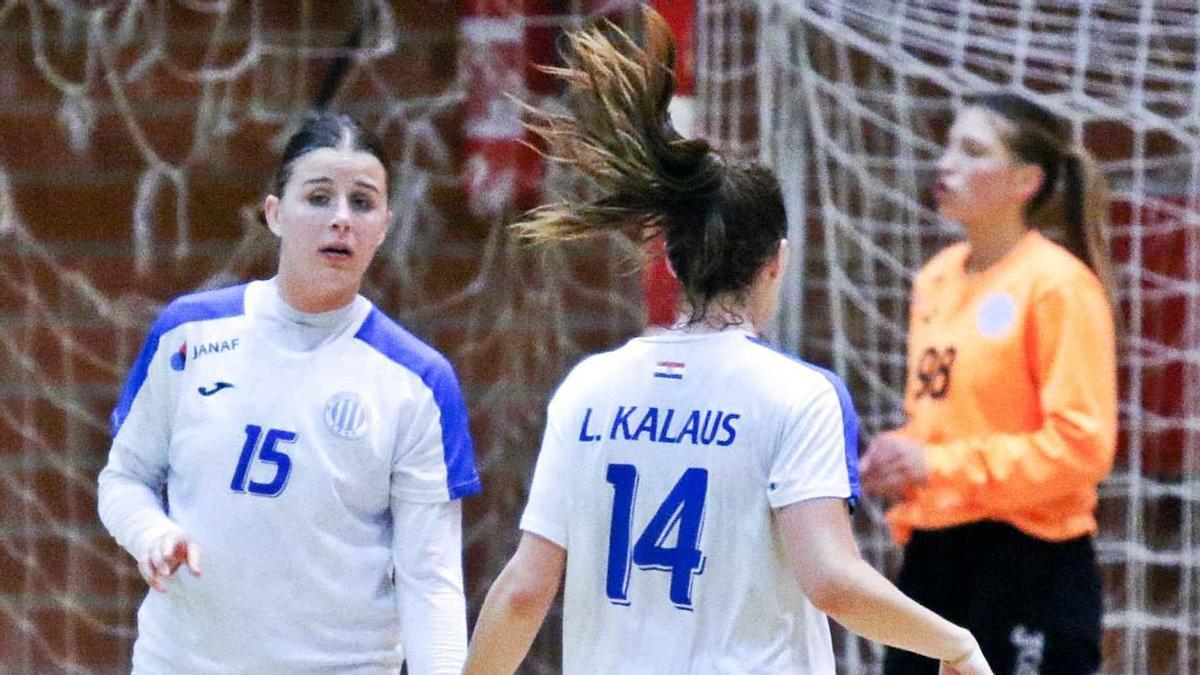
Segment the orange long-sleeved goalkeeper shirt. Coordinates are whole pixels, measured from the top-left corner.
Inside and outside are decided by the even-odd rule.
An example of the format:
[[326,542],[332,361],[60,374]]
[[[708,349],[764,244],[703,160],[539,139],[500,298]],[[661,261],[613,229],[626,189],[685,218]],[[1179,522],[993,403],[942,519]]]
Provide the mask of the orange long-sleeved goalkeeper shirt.
[[913,529],[933,529],[987,519],[1004,521],[1041,540],[1061,541],[1096,531],[1097,484],[1111,471],[1118,431],[1114,325],[1103,287],[1087,265],[1032,229],[1004,258],[980,273],[967,273],[964,268],[970,247],[961,242],[935,255],[915,280],[910,318],[908,382],[904,400],[908,421],[900,432],[923,443],[930,481],[888,512],[887,518],[897,543],[906,543]]

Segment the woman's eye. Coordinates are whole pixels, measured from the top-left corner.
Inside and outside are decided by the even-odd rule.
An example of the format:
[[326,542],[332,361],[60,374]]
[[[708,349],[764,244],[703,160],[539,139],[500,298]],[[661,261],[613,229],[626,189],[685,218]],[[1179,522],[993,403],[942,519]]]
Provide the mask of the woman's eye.
[[355,196],[351,198],[351,204],[354,209],[361,212],[368,212],[374,208],[374,202],[370,198],[363,196]]
[[965,154],[971,157],[980,157],[986,155],[986,148],[976,143],[964,143],[962,147]]
[[329,195],[322,193],[315,193],[310,195],[308,199],[309,203],[315,206],[326,206],[330,201]]

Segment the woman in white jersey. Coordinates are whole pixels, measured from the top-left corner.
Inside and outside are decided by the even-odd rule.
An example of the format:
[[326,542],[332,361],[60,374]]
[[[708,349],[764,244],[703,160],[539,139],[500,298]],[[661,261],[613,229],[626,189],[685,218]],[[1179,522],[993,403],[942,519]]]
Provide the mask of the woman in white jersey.
[[460,672],[465,658],[466,634],[461,562],[461,497],[479,491],[464,403],[454,372],[444,357],[402,329],[357,292],[391,221],[387,159],[378,141],[346,115],[316,114],[306,119],[287,145],[263,216],[280,241],[279,271],[273,279],[180,297],[163,309],[134,365],[113,416],[114,443],[99,479],[99,516],[153,589],[139,608],[133,673],[395,673],[405,658],[413,675]]
[[786,260],[786,220],[779,184],[767,167],[721,159],[704,140],[684,140],[671,129],[665,109],[673,91],[670,29],[647,9],[645,51],[613,26],[571,33],[566,68],[554,71],[570,83],[569,117],[535,113],[535,126],[549,146],[547,153],[592,178],[600,194],[590,202],[553,204],[539,209],[519,228],[536,241],[554,241],[619,230],[641,237],[665,234],[667,255],[682,284],[686,304],[676,328],[584,360],[567,377],[552,399],[517,552],[489,591],[474,634],[465,672],[472,674],[513,673],[524,657],[565,575],[563,669],[564,674],[834,673],[834,660],[826,614],[867,638],[940,659],[946,673],[990,673],[971,634],[909,600],[861,559],[852,535],[847,504],[856,497],[854,412],[845,388],[835,376],[769,349],[758,336],[773,316]]

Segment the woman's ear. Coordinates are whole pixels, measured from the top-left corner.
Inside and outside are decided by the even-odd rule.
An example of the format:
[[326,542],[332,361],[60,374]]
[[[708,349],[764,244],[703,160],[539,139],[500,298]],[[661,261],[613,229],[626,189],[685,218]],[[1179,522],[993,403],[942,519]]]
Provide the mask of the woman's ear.
[[776,253],[768,263],[768,272],[772,278],[778,277],[783,275],[787,268],[789,256],[789,247],[787,238],[784,238],[780,240]]
[[393,212],[389,209],[387,212],[387,216],[386,226],[381,230],[376,247],[377,248],[382,245],[388,234],[392,228],[395,221]]
[[1040,190],[1045,179],[1045,173],[1041,167],[1035,164],[1021,164],[1015,170],[1015,183],[1016,189],[1023,202],[1028,202]]
[[264,218],[268,227],[277,237],[281,237],[281,229],[278,218],[279,200],[275,195],[269,195],[264,199],[263,210]]

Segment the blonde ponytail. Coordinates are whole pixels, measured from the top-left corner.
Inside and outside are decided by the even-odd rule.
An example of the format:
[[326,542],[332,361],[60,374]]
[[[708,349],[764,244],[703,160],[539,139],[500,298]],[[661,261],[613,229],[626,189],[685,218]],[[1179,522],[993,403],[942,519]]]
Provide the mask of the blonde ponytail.
[[1082,146],[1072,146],[1064,152],[1064,170],[1063,193],[1064,211],[1063,230],[1067,247],[1093,270],[1099,278],[1110,300],[1115,306],[1116,298],[1115,276],[1111,260],[1107,238],[1110,193],[1107,182],[1090,153]]
[[623,231],[640,239],[651,237],[665,228],[664,218],[674,210],[685,209],[710,200],[720,187],[722,163],[704,139],[684,139],[671,127],[667,108],[674,91],[674,41],[668,25],[654,10],[644,9],[645,47],[639,47],[630,36],[610,22],[568,34],[563,67],[541,67],[568,84],[566,99],[571,115],[557,115],[525,105],[530,120],[526,126],[545,142],[544,157],[577,170],[592,179],[600,195],[589,202],[559,202],[538,207],[513,226],[521,236],[536,241],[572,239],[607,230]]
[[777,254],[786,230],[786,214],[777,177],[762,164],[726,162],[704,139],[685,139],[672,127],[667,108],[674,92],[674,40],[668,24],[654,11],[644,7],[644,46],[638,46],[631,37],[610,22],[568,33],[563,67],[542,69],[567,83],[566,103],[570,114],[556,114],[526,106],[528,128],[544,142],[543,156],[589,177],[598,196],[588,201],[561,201],[536,208],[513,226],[520,236],[536,243],[574,239],[602,232],[621,232],[643,241],[665,234],[667,257],[683,288],[690,323],[701,321],[714,300],[738,302],[767,261]]

